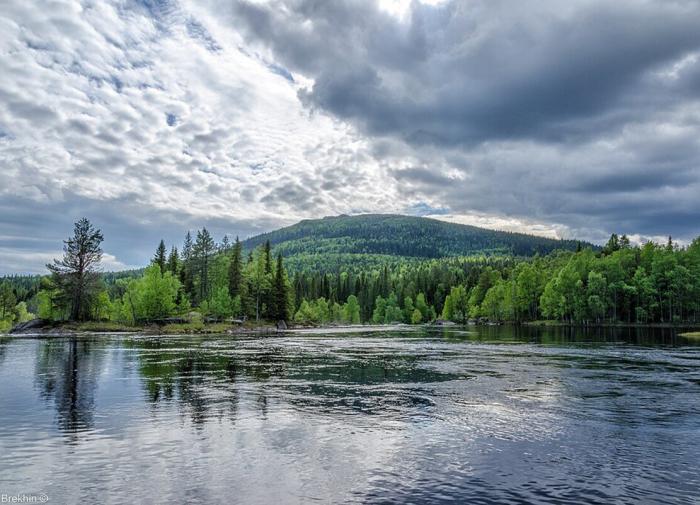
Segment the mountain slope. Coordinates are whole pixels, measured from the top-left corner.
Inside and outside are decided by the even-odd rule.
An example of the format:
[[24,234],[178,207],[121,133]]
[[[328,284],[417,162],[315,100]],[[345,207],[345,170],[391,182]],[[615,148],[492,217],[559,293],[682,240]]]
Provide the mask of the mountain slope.
[[252,249],[269,240],[274,249],[296,264],[302,255],[315,257],[314,264],[326,257],[336,264],[339,258],[345,258],[342,263],[361,255],[401,258],[425,259],[486,254],[509,254],[519,256],[531,256],[538,253],[545,254],[557,249],[576,249],[578,242],[570,240],[559,240],[523,234],[492,230],[441,221],[427,218],[396,215],[370,214],[366,215],[329,217],[313,220],[304,220],[294,225],[247,239],[243,244],[246,249]]

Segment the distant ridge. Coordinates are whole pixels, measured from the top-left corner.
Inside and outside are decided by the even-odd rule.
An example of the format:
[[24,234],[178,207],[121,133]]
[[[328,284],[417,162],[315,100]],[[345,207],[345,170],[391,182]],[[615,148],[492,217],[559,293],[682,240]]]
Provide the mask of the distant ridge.
[[[269,240],[272,246],[286,258],[313,255],[344,256],[353,255],[377,255],[393,257],[429,259],[484,254],[488,255],[505,254],[524,256],[543,255],[558,249],[575,250],[580,242],[573,240],[561,240],[519,233],[493,230],[421,217],[386,214],[367,214],[351,216],[344,215],[305,220],[291,226],[252,237],[244,241],[243,246],[249,250],[262,244]],[[584,247],[593,245],[586,243],[581,243]]]

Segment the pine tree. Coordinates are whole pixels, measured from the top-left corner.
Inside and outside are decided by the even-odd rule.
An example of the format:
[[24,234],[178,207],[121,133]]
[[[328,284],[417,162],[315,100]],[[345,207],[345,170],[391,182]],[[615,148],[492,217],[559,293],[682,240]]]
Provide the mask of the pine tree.
[[102,258],[101,244],[103,240],[103,236],[100,230],[93,227],[89,220],[83,218],[74,225],[74,235],[64,242],[64,257],[60,260],[56,260],[47,266],[51,273],[51,280],[59,292],[58,303],[67,306],[71,320],[78,321],[89,319],[92,307],[102,289],[98,270],[98,266]]
[[165,274],[167,263],[166,256],[166,249],[164,241],[161,238],[161,240],[154,256],[152,263],[160,267],[161,274]]

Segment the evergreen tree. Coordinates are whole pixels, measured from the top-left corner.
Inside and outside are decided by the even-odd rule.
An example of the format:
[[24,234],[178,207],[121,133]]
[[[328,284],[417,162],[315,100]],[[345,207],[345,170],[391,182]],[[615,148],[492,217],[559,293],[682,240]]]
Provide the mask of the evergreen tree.
[[271,274],[272,272],[272,267],[271,248],[269,240],[265,242],[264,247],[265,274]]
[[194,247],[190,231],[188,231],[185,238],[182,250],[182,255],[181,262],[182,264],[179,275],[181,284],[186,295],[191,299],[193,299],[195,294],[194,285],[193,261],[194,261],[193,251]]
[[231,246],[230,245],[230,241],[228,235],[224,235],[224,236],[221,243],[219,247],[219,250],[224,253],[227,253]]
[[4,281],[0,285],[0,320],[5,319],[9,315],[11,310],[17,302],[16,297],[11,286],[10,282]]
[[177,248],[173,246],[171,249],[167,262],[167,269],[173,276],[177,276],[178,270],[179,261]]
[[288,292],[285,271],[284,271],[282,255],[278,253],[277,262],[277,266],[275,274],[274,287],[274,305],[275,313],[274,315],[276,320],[287,320],[289,315],[288,312]]
[[215,243],[212,237],[205,227],[200,231],[198,231],[196,241],[193,248],[193,255],[196,287],[198,288],[197,294],[199,302],[208,300],[210,293],[210,269],[212,257],[215,251]]
[[265,316],[266,312],[265,302],[270,291],[270,277],[266,272],[266,256],[263,247],[257,251],[253,261],[249,263],[247,267],[251,293],[254,298],[255,315],[256,321]]
[[228,278],[228,288],[229,294],[232,298],[241,295],[241,288],[243,271],[242,266],[242,245],[237,236],[236,238],[229,267]]
[[58,292],[58,302],[66,306],[71,320],[82,321],[90,318],[92,306],[95,302],[102,288],[98,271],[98,267],[102,257],[101,244],[103,240],[103,236],[100,230],[93,227],[89,220],[83,218],[74,225],[74,235],[64,242],[64,254],[62,260],[54,260],[54,264],[48,264],[47,267],[51,273],[51,279]]
[[167,265],[166,252],[166,247],[164,241],[161,239],[153,259],[152,263],[158,266],[160,269],[161,275],[165,273]]

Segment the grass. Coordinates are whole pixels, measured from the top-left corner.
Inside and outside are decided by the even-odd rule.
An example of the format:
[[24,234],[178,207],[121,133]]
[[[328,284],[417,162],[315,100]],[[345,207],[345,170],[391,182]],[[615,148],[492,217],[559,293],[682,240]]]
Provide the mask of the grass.
[[204,323],[200,321],[194,321],[196,322],[177,324],[168,324],[160,328],[151,327],[157,334],[218,334],[225,333],[231,330],[236,333],[241,332],[241,333],[255,331],[268,331],[276,328],[271,324],[248,322],[242,325],[231,324],[227,323]]
[[563,324],[562,322],[555,320],[535,320],[533,321],[529,321],[524,323],[525,325],[532,326],[562,326]]
[[63,328],[80,332],[131,332],[139,330],[137,328],[119,323],[106,321],[107,322],[93,322],[73,323],[69,323],[63,326]]
[[681,333],[680,336],[691,339],[700,339],[700,331],[696,332],[691,332]]

